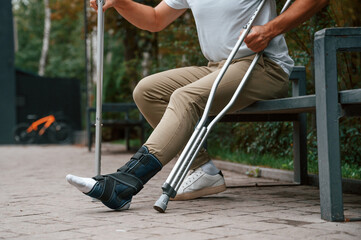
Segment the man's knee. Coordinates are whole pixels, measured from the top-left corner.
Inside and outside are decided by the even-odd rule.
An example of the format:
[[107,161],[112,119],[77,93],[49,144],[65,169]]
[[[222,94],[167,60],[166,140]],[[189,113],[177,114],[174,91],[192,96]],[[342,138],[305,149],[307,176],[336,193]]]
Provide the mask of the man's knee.
[[150,81],[149,82],[150,77],[145,77],[138,83],[133,91],[133,98],[135,102],[138,106],[141,105],[142,105],[142,103],[146,98],[146,97],[151,89],[152,89],[149,83]]

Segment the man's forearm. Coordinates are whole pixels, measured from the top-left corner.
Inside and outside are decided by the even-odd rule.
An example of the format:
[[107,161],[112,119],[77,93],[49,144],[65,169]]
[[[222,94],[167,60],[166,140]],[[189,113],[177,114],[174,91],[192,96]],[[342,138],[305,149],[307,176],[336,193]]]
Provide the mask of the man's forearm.
[[156,31],[158,29],[157,25],[155,9],[152,7],[148,6],[129,0],[130,1],[125,1],[117,2],[115,3],[114,7],[120,15],[135,26],[141,29],[152,31]]
[[270,31],[272,38],[278,35],[286,32],[296,27],[306,21],[328,4],[329,0],[296,0],[285,12],[274,19],[265,25]]

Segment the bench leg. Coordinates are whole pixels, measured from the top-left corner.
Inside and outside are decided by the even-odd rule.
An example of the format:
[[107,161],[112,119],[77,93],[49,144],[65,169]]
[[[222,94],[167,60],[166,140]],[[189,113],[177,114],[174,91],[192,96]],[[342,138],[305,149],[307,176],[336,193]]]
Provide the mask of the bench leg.
[[88,127],[87,131],[88,143],[87,141],[88,147],[88,151],[91,152],[92,144],[92,132],[91,127]]
[[92,144],[92,134],[90,133],[88,133],[88,151],[91,152]]
[[88,107],[87,112],[87,124],[86,122],[87,128],[87,134],[88,142],[87,140],[88,147],[88,151],[91,152],[92,140],[92,136],[91,131],[92,125],[91,127],[90,111]]
[[306,115],[306,113],[299,114],[299,121],[295,122],[293,122],[293,140],[294,162],[294,182],[296,183],[303,184],[303,185],[307,184],[308,175],[307,166],[307,122]]
[[321,218],[330,221],[344,221],[342,190],[342,179],[340,159],[339,132],[339,107],[338,102],[337,79],[336,48],[335,50],[336,43],[326,36],[315,39],[315,69],[316,91],[316,107],[317,129],[318,154],[319,170],[320,206],[321,204]]
[[130,138],[129,134],[130,136],[130,132],[129,129],[131,128],[127,127],[126,126],[125,131],[126,146],[127,151],[130,151]]

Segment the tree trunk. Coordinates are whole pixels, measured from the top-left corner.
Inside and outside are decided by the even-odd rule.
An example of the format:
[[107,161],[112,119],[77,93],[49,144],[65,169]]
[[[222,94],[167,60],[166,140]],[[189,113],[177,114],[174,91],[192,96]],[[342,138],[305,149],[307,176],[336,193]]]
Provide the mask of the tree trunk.
[[51,24],[51,11],[49,5],[49,0],[44,0],[44,7],[45,11],[44,22],[44,29],[43,42],[41,56],[39,64],[39,68],[38,73],[40,76],[43,76],[45,71],[46,61],[49,47],[49,43]]

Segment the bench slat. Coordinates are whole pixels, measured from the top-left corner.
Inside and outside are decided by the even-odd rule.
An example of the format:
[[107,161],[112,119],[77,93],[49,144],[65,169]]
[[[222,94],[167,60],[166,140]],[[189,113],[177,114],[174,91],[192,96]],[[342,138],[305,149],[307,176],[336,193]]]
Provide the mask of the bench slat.
[[[108,126],[112,125],[125,126],[136,126],[140,125],[139,126],[143,124],[143,121],[135,121],[127,120],[129,121],[123,120],[124,121],[120,120],[103,120],[102,123],[104,126],[108,125]],[[94,126],[95,124],[95,122],[91,122],[91,125]]]
[[292,97],[286,98],[260,101],[256,102],[248,107],[239,111],[238,111],[233,114],[250,114],[285,113],[292,113],[311,112],[315,111],[315,95],[307,95],[305,96]]
[[354,89],[352,90],[347,90],[341,91],[339,92],[340,96],[340,100],[341,104],[361,104],[361,89]]
[[[104,103],[102,106],[102,112],[126,112],[135,109],[137,109],[137,106],[133,103]],[[88,111],[93,112],[97,111],[95,107],[90,107],[89,106]]]
[[228,114],[223,117],[220,121],[223,122],[266,122],[285,121],[291,122],[295,121],[299,121],[299,116],[296,112],[296,114],[292,114],[286,113],[288,114]]

